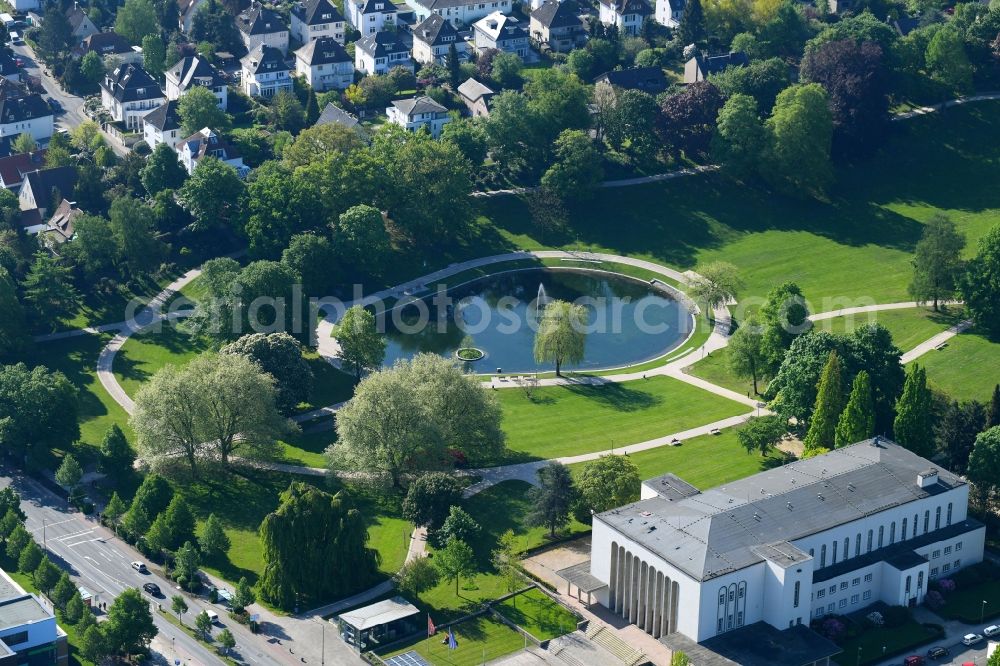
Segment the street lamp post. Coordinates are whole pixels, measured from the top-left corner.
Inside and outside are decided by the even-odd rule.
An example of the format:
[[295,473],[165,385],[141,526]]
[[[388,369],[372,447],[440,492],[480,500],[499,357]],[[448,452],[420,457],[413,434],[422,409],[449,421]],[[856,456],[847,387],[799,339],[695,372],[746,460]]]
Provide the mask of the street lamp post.
[[321,644],[321,666],[325,666],[325,632],[326,620],[321,618],[322,627],[322,631],[321,633],[322,637]]
[[982,623],[984,619],[985,611],[985,607],[988,603],[987,600],[982,600],[981,609],[981,618],[980,623]]

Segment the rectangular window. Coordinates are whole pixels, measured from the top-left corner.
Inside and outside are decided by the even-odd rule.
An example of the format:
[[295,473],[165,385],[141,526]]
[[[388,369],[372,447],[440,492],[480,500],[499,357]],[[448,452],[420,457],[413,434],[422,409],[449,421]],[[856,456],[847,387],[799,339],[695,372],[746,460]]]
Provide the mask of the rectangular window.
[[934,550],[932,553],[932,559],[936,559],[940,557],[942,551],[938,550]]
[[857,594],[853,594],[855,595],[852,595],[850,600],[852,605],[855,605],[859,603],[859,595]]
[[840,600],[838,604],[840,608],[843,608],[847,606],[847,599],[845,598]]
[[949,572],[951,569],[951,564],[949,563],[944,563],[942,567],[942,572],[945,573]]
[[934,578],[938,576],[939,570],[937,567],[930,569],[930,578]]
[[835,604],[833,603],[829,603],[827,607],[827,611],[830,613],[834,612],[835,608]]
[[718,621],[718,627],[717,632],[722,632],[724,628],[724,620],[720,618]]
[[825,589],[821,589],[816,592],[816,597],[819,598],[824,598],[826,595],[826,589],[824,588]]
[[27,631],[24,631],[11,634],[7,636],[0,638],[7,646],[15,646],[28,641],[29,635]]
[[956,570],[957,569],[961,567],[961,561],[962,560],[958,559],[954,561],[953,566]]
[[870,590],[863,592],[863,600],[867,600],[866,601],[871,599],[872,593]]
[[961,542],[957,542],[954,546],[955,553],[962,550],[963,543]]
[[796,581],[794,585],[793,607],[798,608],[799,604],[800,590],[800,582]]
[[836,593],[837,589],[837,587],[836,585],[833,585],[829,586],[829,592],[831,595]]
[[870,572],[869,574],[866,574],[864,578],[864,582],[868,583],[872,582],[873,576]]
[[861,581],[861,577],[857,577],[852,580],[852,586],[859,586]]
[[840,590],[846,590],[848,587],[848,582],[845,580],[840,583]]
[[952,548],[953,547],[949,546],[944,548],[943,553],[946,556],[951,554],[952,552]]

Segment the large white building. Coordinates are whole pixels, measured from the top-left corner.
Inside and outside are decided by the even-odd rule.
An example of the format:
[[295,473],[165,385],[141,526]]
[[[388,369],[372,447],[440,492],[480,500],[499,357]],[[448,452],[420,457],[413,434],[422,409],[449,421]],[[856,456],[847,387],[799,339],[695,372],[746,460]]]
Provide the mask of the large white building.
[[495,12],[508,13],[512,10],[512,0],[494,0],[490,2],[484,2],[477,0],[413,0],[408,4],[413,8],[417,21],[422,21],[432,14],[436,14],[448,20],[454,27],[459,28],[473,23]]
[[809,624],[811,619],[856,611],[879,601],[892,605],[915,606],[923,601],[929,581],[983,560],[985,526],[967,516],[969,485],[963,480],[898,445],[876,438],[773,469],[702,492],[670,473],[644,482],[639,502],[594,515],[589,588],[603,605],[658,639],[676,631],[697,643],[761,621],[781,630]]
[[63,666],[69,663],[67,634],[58,626],[54,614],[37,595],[28,593],[4,572],[0,569],[0,664],[51,664]]

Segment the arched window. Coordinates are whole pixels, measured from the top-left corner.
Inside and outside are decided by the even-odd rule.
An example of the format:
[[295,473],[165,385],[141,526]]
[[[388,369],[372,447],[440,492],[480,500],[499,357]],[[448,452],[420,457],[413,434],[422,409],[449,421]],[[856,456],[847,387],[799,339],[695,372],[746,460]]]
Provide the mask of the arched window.
[[906,578],[905,583],[905,591],[908,595],[910,593],[911,589],[912,576],[908,575]]
[[935,514],[935,530],[940,529],[941,525],[941,506],[937,506]]
[[843,557],[845,560],[849,558],[849,550],[850,542],[849,537],[845,537],[843,544]]
[[889,544],[892,545],[895,541],[895,537],[896,525],[895,521],[892,521],[890,527],[890,535]]
[[866,552],[871,552],[873,545],[873,530],[869,529],[867,539],[867,548]]
[[917,591],[921,590],[923,587],[924,572],[922,571],[921,570],[918,574]]
[[878,537],[878,548],[882,548],[883,547],[884,537],[884,526],[880,526],[879,528]]
[[946,526],[950,526],[952,524],[953,504],[949,502],[947,506]]
[[930,513],[928,509],[925,513],[924,518],[923,533],[925,534],[929,531]]
[[857,533],[856,537],[855,548],[855,557],[860,556],[861,552],[861,541],[862,537],[861,533]]
[[796,581],[794,585],[793,608],[799,608],[800,592],[800,582]]
[[914,513],[913,530],[913,536],[915,539],[918,535],[919,524],[918,521],[918,514]]
[[824,543],[821,547],[821,551],[820,568],[822,568],[826,566],[827,547]]
[[907,538],[907,528],[908,530],[907,518],[903,518],[901,526],[901,541],[905,541]]
[[836,564],[838,557],[838,542],[834,541],[832,545],[832,564]]

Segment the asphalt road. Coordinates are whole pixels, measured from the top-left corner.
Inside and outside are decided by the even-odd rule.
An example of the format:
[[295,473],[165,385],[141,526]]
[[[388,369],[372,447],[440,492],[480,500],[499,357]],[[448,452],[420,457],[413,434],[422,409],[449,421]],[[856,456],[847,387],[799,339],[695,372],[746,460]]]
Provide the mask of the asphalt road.
[[[155,582],[166,596],[156,599],[143,592],[145,598],[169,611],[169,596],[178,593],[171,583],[156,573],[140,574],[132,568],[131,561],[141,559],[140,555],[93,519],[76,512],[67,512],[65,502],[34,480],[4,469],[0,478],[0,488],[12,485],[22,496],[22,507],[27,515],[26,526],[40,544],[44,546],[53,562],[70,573],[72,579],[95,594],[94,605],[111,603],[116,596],[129,587],[140,588],[146,582]],[[225,663],[211,650],[159,615],[154,607],[153,618],[160,633],[152,648],[161,652],[158,661],[174,665],[175,659],[186,665]],[[203,608],[213,608],[236,637],[237,643],[233,656],[243,662],[257,666],[275,666],[290,662],[265,653],[263,642],[237,623],[228,621],[223,608],[213,607],[204,600],[185,595],[190,609],[184,620],[190,625],[195,615]],[[221,631],[221,625],[216,625],[214,632]]]

